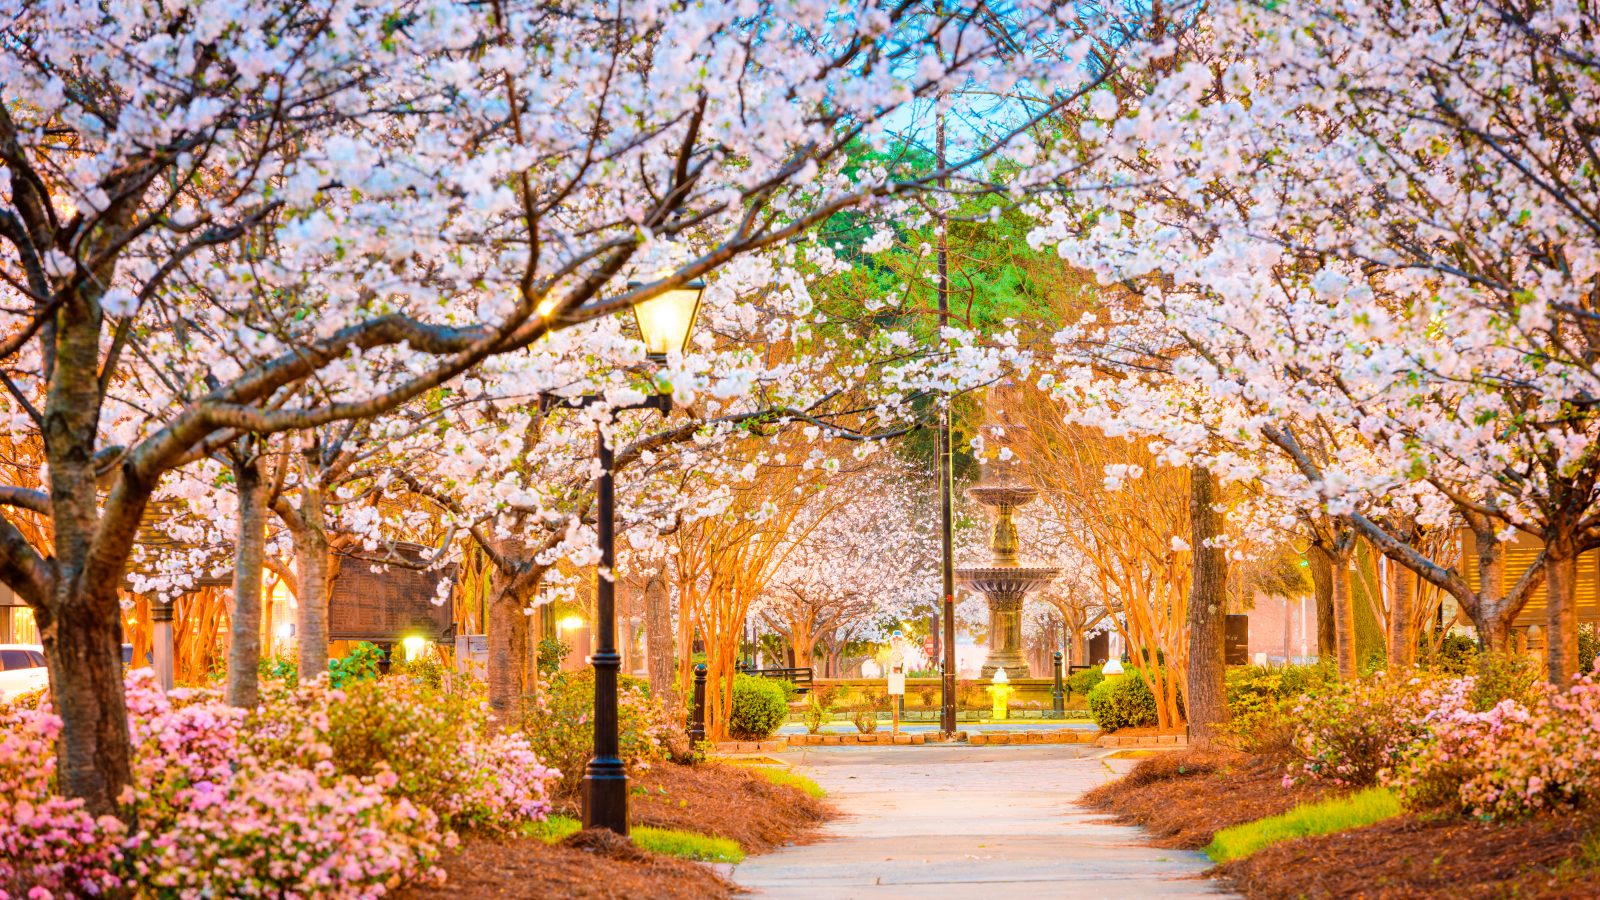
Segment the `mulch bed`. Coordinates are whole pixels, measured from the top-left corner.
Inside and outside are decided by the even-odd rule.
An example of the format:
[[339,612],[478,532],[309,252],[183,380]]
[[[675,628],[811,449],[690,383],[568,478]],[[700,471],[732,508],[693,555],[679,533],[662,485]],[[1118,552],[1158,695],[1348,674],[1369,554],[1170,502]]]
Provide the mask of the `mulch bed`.
[[396,896],[405,900],[479,900],[483,898],[582,898],[586,900],[634,900],[645,897],[667,900],[717,900],[734,896],[740,890],[705,865],[661,856],[638,849],[631,842],[607,831],[585,831],[550,846],[536,839],[470,839],[441,863],[448,876],[443,885],[402,889]]
[[1515,823],[1493,824],[1456,817],[1430,818],[1406,815],[1351,831],[1283,842],[1218,867],[1214,873],[1230,881],[1238,891],[1251,898],[1395,898],[1591,898],[1600,895],[1600,876],[1592,867],[1600,861],[1600,838],[1595,835],[1600,816],[1593,811],[1546,815]]
[[691,831],[734,839],[750,855],[803,839],[834,814],[830,805],[792,787],[776,785],[744,766],[710,762],[693,765],[659,764],[631,776],[630,821],[637,824]]
[[[1494,824],[1453,816],[1404,815],[1360,829],[1282,842],[1209,871],[1249,898],[1370,898],[1376,900],[1407,898],[1589,898],[1600,896],[1600,809],[1550,814],[1519,822]],[[1298,804],[1328,796],[1334,791],[1314,785],[1283,787],[1284,762],[1222,750],[1171,752],[1144,760],[1125,777],[1088,793],[1084,805],[1113,814],[1121,821],[1146,827],[1157,846],[1200,850],[1223,828],[1287,811]]]
[[[689,900],[727,898],[741,891],[706,865],[652,854],[609,832],[584,830],[555,845],[535,839],[470,838],[441,862],[448,876],[444,885],[403,889],[397,896],[411,900],[470,900],[517,897],[606,898],[657,898]],[[631,776],[630,823],[679,829],[734,839],[750,855],[805,838],[834,813],[829,805],[795,788],[773,784],[747,768],[716,763],[685,765],[662,763]],[[557,803],[558,812],[577,814],[571,797]]]
[[1327,789],[1311,785],[1283,787],[1284,764],[1228,750],[1187,750],[1161,754],[1141,761],[1127,776],[1091,791],[1084,799],[1085,805],[1114,814],[1121,821],[1146,827],[1158,846],[1197,850],[1208,845],[1217,830],[1290,810],[1299,803],[1325,795]]

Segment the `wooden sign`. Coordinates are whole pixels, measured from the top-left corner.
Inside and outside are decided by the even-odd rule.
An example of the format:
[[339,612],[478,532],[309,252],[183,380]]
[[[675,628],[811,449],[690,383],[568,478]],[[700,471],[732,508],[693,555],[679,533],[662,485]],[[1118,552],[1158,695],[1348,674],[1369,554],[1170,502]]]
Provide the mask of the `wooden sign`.
[[[434,641],[453,640],[455,628],[451,603],[434,604],[440,582],[455,577],[455,564],[434,570],[421,570],[393,564],[384,565],[369,558],[352,556],[341,559],[338,572],[334,579],[329,604],[329,640],[364,640],[379,643],[393,643],[410,636],[419,636]],[[395,555],[413,564],[422,562],[431,549],[409,544],[396,544]]]
[[1225,665],[1248,665],[1250,661],[1248,636],[1249,620],[1247,615],[1239,614],[1230,614],[1225,617]]

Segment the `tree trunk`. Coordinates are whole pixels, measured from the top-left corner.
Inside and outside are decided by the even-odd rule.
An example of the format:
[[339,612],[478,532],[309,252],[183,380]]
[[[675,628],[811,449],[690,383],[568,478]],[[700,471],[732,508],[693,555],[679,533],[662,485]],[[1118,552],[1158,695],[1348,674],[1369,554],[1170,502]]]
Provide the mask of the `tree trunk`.
[[1189,724],[1189,740],[1192,747],[1204,749],[1212,745],[1219,729],[1229,718],[1225,684],[1225,641],[1227,570],[1226,549],[1218,544],[1224,528],[1223,516],[1216,508],[1218,489],[1215,477],[1205,467],[1195,466],[1191,469],[1190,519],[1193,573],[1188,601],[1188,642],[1186,714]]
[[1571,534],[1557,534],[1546,537],[1547,617],[1546,621],[1547,673],[1549,683],[1564,688],[1579,670],[1576,594],[1578,557],[1577,542]]
[[516,723],[520,714],[523,658],[528,654],[527,625],[522,603],[516,595],[512,578],[496,570],[491,578],[486,631],[487,665],[486,678],[490,706],[497,720],[502,724]]
[[1307,557],[1312,578],[1315,598],[1317,633],[1317,652],[1320,659],[1327,660],[1336,657],[1336,643],[1333,592],[1333,559],[1323,547],[1313,544],[1307,553]]
[[1352,594],[1351,573],[1352,552],[1350,548],[1330,554],[1331,584],[1336,656],[1339,676],[1342,681],[1353,681],[1359,674],[1357,660],[1355,614]]
[[794,658],[794,668],[808,668],[813,666],[814,652],[816,641],[814,623],[809,616],[804,615],[790,621],[790,635]]
[[55,597],[50,624],[41,630],[54,708],[64,723],[58,742],[58,771],[63,794],[85,800],[86,810],[95,815],[118,815],[118,795],[131,779],[131,751],[122,674],[120,619],[115,585],[82,585],[75,579],[63,578]]
[[297,608],[298,673],[301,681],[308,681],[326,673],[328,654],[328,603],[330,591],[329,550],[323,494],[320,487],[309,483],[303,487],[299,515],[301,527],[292,530],[296,554],[300,591]]
[[261,654],[262,590],[267,486],[262,476],[260,456],[252,452],[248,457],[235,457],[233,466],[239,505],[228,660],[227,702],[233,706],[252,710],[258,703],[258,679]]
[[672,625],[671,599],[664,572],[658,571],[644,583],[643,592],[648,676],[652,694],[661,701],[666,701],[677,693],[673,689],[675,680],[674,637]]
[[1390,606],[1387,625],[1389,629],[1387,651],[1389,668],[1396,671],[1410,669],[1415,663],[1417,637],[1415,633],[1415,612],[1419,579],[1413,571],[1391,560],[1388,565],[1390,588]]

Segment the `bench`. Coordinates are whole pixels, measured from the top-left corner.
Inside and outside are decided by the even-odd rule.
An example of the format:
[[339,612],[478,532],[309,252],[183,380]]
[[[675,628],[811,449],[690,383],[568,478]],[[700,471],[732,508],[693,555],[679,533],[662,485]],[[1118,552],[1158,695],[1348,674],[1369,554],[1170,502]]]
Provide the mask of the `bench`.
[[757,669],[739,665],[736,670],[742,673],[765,678],[788,681],[796,685],[799,694],[805,694],[810,691],[813,683],[813,671],[812,667],[790,668],[779,668]]

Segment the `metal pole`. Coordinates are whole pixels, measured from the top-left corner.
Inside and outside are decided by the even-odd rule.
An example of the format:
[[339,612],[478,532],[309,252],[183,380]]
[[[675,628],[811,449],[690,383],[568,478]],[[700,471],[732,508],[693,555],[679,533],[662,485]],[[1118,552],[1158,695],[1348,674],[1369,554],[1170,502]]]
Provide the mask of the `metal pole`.
[[706,739],[705,722],[705,695],[707,676],[707,664],[699,663],[694,668],[693,706],[689,731],[691,750],[698,748]]
[[1054,681],[1052,697],[1053,703],[1053,711],[1056,718],[1064,718],[1065,699],[1063,683],[1063,654],[1059,650],[1053,653]]
[[593,757],[588,764],[583,786],[582,824],[584,828],[605,828],[621,835],[628,835],[628,792],[626,771],[620,756],[618,725],[618,675],[622,661],[616,647],[614,552],[614,489],[612,452],[602,427],[598,433],[597,450],[601,470],[597,480],[597,533],[601,554],[596,585],[596,648],[591,657],[595,675],[594,732]]
[[[941,507],[941,552],[943,652],[941,732],[948,737],[956,733],[956,674],[953,544],[953,458],[949,401],[948,395],[940,410],[938,434],[938,478]],[[949,298],[947,220],[941,211],[938,221],[938,252],[937,256],[939,345],[943,346],[943,333],[949,322]],[[946,139],[943,113],[937,116],[936,135],[937,166],[942,170],[945,166]],[[939,183],[942,190],[947,186],[947,179],[940,177]]]

